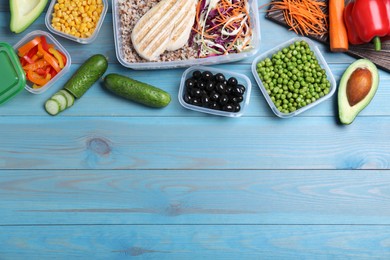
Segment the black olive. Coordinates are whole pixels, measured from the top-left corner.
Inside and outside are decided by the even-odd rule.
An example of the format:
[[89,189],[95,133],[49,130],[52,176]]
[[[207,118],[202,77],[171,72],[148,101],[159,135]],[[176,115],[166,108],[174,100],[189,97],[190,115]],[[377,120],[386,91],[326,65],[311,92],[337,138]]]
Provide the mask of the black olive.
[[194,79],[190,78],[186,80],[185,85],[187,88],[191,88],[195,86],[196,85]]
[[216,91],[220,93],[225,93],[226,91],[226,85],[222,84],[224,83],[218,82],[215,87]]
[[193,75],[193,78],[198,79],[200,79],[202,77],[202,73],[198,70],[195,70],[192,75]]
[[218,101],[220,97],[220,94],[218,92],[214,91],[210,93],[210,99],[214,101]]
[[205,96],[202,96],[201,100],[202,104],[204,107],[208,107],[210,102],[210,98],[208,96],[204,95]]
[[235,109],[233,105],[229,104],[223,106],[223,110],[229,112],[234,112],[234,108]]
[[220,96],[219,101],[220,105],[224,105],[228,103],[229,99],[228,96],[223,94],[223,95]]
[[202,93],[200,89],[196,88],[192,88],[190,92],[191,94],[194,98],[198,98],[201,97]]
[[234,87],[232,90],[232,94],[235,96],[240,97],[238,96],[243,96],[244,92],[243,88],[242,88],[238,86]]
[[228,85],[233,86],[233,87],[237,85],[238,83],[237,79],[234,77],[232,77],[228,79]]
[[244,93],[246,89],[244,85],[240,84],[238,84],[237,87],[241,88],[243,93]]
[[197,87],[200,89],[205,89],[206,85],[207,84],[203,81],[198,81],[197,83]]
[[187,93],[183,95],[185,96],[183,98],[186,103],[192,103],[192,98],[193,100],[192,96]]
[[192,99],[191,104],[198,106],[201,104],[200,100],[198,99]]
[[206,81],[208,81],[212,80],[213,76],[213,74],[209,71],[204,71],[202,74],[202,79]]
[[214,90],[215,86],[215,84],[211,81],[209,81],[205,83],[205,87],[206,91],[209,91],[210,92]]
[[214,77],[215,81],[220,82],[224,82],[225,80],[225,76],[221,73],[217,73]]
[[219,110],[220,108],[219,104],[216,102],[212,102],[209,104],[209,108],[212,109]]
[[238,104],[242,102],[243,100],[243,96],[230,96],[229,99],[231,102],[231,103]]
[[232,86],[228,85],[226,87],[226,94],[230,94],[232,92],[233,88]]
[[241,110],[241,106],[238,104],[236,104],[232,106],[234,107],[234,112],[239,112]]

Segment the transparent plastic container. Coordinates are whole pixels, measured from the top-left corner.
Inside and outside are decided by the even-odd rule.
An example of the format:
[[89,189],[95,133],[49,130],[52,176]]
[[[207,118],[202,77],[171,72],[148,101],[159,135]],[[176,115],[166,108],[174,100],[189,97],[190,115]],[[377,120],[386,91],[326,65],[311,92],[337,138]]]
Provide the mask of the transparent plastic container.
[[252,43],[253,47],[249,50],[240,53],[204,58],[177,61],[157,62],[129,62],[124,58],[123,47],[120,29],[120,22],[119,5],[118,0],[112,0],[113,24],[116,55],[118,60],[123,66],[136,70],[161,69],[188,67],[196,65],[208,65],[226,63],[238,61],[255,55],[258,51],[260,47],[260,41],[261,37],[258,5],[257,1],[249,1],[250,7],[249,13],[253,28],[252,29],[253,34]]
[[[262,93],[275,115],[281,118],[288,118],[293,117],[313,107],[330,98],[335,92],[337,87],[335,79],[326,61],[317,46],[309,39],[305,37],[295,37],[285,42],[266,52],[255,58],[252,64],[252,72],[255,79]],[[329,93],[320,98],[313,102],[293,112],[289,113],[283,113],[278,110],[276,106],[271,99],[264,86],[262,81],[259,76],[256,69],[259,62],[267,58],[272,58],[272,55],[296,42],[297,41],[304,41],[309,44],[310,48],[314,53],[317,59],[319,64],[326,72],[327,78],[331,84]]]
[[103,9],[96,27],[93,34],[88,38],[80,38],[63,32],[55,29],[52,25],[51,23],[53,15],[54,5],[59,1],[57,0],[52,0],[48,8],[45,18],[45,23],[48,30],[54,34],[55,34],[73,41],[83,44],[89,44],[93,42],[97,37],[99,33],[105,17],[108,9],[108,0],[102,0],[103,5]]
[[[245,75],[221,69],[203,66],[193,66],[184,71],[183,76],[182,74],[181,82],[178,94],[178,98],[181,105],[186,108],[192,110],[205,113],[221,116],[232,117],[239,117],[243,115],[246,109],[249,104],[251,91],[251,82],[249,78]],[[240,104],[241,108],[240,112],[230,112],[219,110],[202,107],[190,104],[184,101],[184,94],[186,90],[185,82],[188,78],[192,77],[192,73],[197,70],[202,72],[209,71],[214,74],[221,73],[227,78],[234,77],[237,79],[238,83],[243,85],[247,89],[244,93],[243,100]]]
[[67,60],[66,64],[62,70],[45,85],[38,89],[36,89],[32,88],[33,84],[27,80],[26,84],[25,89],[34,94],[41,94],[55,84],[69,69],[71,65],[71,57],[68,52],[51,34],[44,31],[37,30],[31,32],[23,37],[20,41],[13,46],[17,53],[17,49],[33,39],[38,36],[45,36],[48,43],[49,44],[54,44],[55,48],[55,49],[60,51],[66,56]]

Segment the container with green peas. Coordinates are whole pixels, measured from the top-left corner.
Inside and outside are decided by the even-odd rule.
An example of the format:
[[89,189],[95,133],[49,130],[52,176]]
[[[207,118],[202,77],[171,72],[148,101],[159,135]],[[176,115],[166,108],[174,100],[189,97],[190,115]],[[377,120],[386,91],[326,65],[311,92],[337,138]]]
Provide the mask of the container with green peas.
[[270,50],[256,58],[252,64],[252,72],[267,102],[275,114],[282,118],[287,118],[295,116],[320,103],[329,98],[335,93],[336,87],[336,83],[332,73],[320,52],[313,42],[305,37],[296,37]]

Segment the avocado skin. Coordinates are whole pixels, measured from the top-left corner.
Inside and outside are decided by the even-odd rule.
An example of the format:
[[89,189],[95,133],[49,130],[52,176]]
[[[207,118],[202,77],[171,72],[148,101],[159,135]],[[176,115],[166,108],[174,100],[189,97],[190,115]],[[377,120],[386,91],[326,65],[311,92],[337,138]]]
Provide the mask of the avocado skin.
[[11,19],[10,22],[10,30],[15,33],[20,33],[27,29],[40,15],[44,10],[48,2],[48,0],[41,0],[39,1],[38,5],[33,8],[32,11],[25,15],[21,15],[20,8],[22,8],[21,6],[24,2],[25,1],[15,0],[10,0],[9,4],[10,6]]
[[[348,125],[352,123],[360,112],[369,104],[375,95],[379,84],[379,75],[378,70],[374,63],[367,59],[359,59],[354,62],[347,68],[343,74],[339,84],[338,96],[338,100],[339,118],[341,123]],[[358,68],[367,69],[371,72],[372,78],[372,85],[370,90],[368,94],[358,103],[353,106],[349,105],[347,94],[347,84],[350,77],[353,72]]]

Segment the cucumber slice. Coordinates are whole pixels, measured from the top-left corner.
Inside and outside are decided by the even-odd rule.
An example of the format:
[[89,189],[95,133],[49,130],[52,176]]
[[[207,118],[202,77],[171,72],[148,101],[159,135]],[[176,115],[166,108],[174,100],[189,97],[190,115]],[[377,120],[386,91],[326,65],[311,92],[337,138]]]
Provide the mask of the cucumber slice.
[[58,114],[60,111],[60,105],[57,100],[52,99],[48,99],[45,103],[45,109],[49,114],[54,116]]
[[55,94],[50,98],[58,102],[60,106],[60,111],[62,111],[66,109],[67,107],[67,100],[65,96],[61,94],[55,93],[57,94]]
[[61,89],[58,93],[63,95],[63,97],[64,95],[67,101],[67,108],[71,107],[74,104],[75,98],[74,96],[64,89]]

